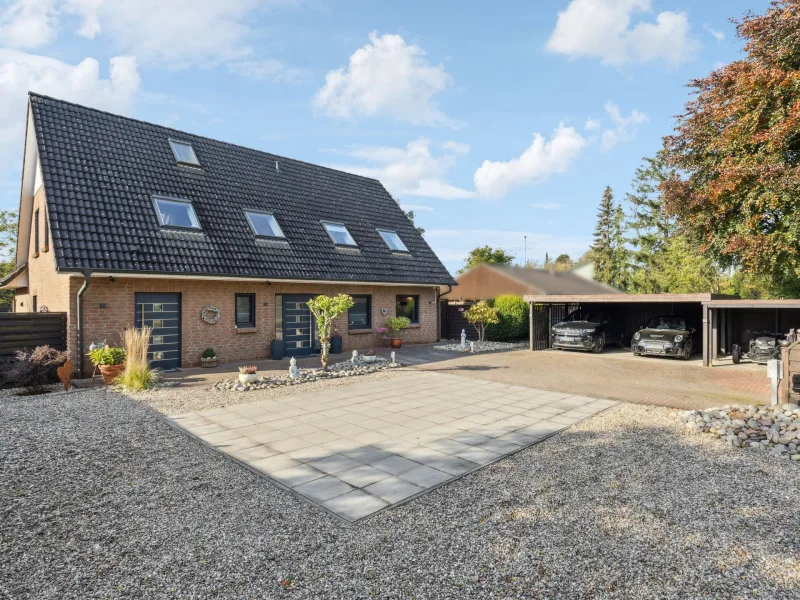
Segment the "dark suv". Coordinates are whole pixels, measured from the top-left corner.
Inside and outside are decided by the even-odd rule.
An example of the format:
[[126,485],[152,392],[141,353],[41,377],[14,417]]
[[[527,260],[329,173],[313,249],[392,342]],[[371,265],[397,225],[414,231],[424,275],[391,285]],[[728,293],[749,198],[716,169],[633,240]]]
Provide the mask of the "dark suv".
[[588,311],[579,309],[570,313],[565,320],[552,326],[551,331],[551,347],[558,349],[574,349],[600,353],[610,343],[624,347],[624,327],[619,320],[609,313],[602,311]]

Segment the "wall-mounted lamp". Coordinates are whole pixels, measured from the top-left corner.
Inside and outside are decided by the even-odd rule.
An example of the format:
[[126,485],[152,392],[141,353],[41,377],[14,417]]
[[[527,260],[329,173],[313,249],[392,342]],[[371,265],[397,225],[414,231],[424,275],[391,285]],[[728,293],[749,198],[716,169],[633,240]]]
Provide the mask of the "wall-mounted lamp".
[[109,276],[109,279],[111,283],[115,283],[116,279],[112,276]]

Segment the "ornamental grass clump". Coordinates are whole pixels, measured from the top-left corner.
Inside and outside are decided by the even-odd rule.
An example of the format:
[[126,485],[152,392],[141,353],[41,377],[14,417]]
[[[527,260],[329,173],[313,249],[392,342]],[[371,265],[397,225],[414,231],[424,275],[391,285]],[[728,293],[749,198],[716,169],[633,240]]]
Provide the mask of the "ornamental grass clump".
[[140,329],[132,328],[127,329],[122,332],[122,341],[127,355],[125,369],[116,382],[129,391],[138,391],[154,387],[159,381],[159,371],[150,367],[147,355],[152,328],[146,325]]

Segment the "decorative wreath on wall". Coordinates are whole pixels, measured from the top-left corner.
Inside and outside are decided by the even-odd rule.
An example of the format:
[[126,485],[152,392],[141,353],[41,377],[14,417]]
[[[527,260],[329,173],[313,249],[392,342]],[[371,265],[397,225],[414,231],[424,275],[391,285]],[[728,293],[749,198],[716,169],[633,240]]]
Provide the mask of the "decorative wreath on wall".
[[201,317],[203,321],[209,324],[213,324],[217,323],[220,319],[221,314],[219,309],[212,305],[207,305],[202,309],[201,313]]

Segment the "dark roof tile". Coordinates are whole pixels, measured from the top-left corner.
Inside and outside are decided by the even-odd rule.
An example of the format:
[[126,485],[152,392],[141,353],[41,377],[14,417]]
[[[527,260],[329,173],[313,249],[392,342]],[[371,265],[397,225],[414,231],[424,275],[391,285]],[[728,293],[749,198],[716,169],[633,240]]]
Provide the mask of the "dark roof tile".
[[[296,279],[451,284],[454,280],[382,185],[375,180],[214,140],[31,93],[30,97],[58,268],[255,277],[271,279]],[[203,232],[179,232],[160,229],[151,200],[152,194],[191,199]],[[245,207],[273,211],[288,241],[267,243],[254,237],[244,214]],[[359,246],[359,251],[342,251],[334,246],[319,220],[343,221]],[[201,167],[177,165],[168,141],[170,137],[191,143]],[[394,256],[375,228],[396,230],[410,251],[412,256]]]

